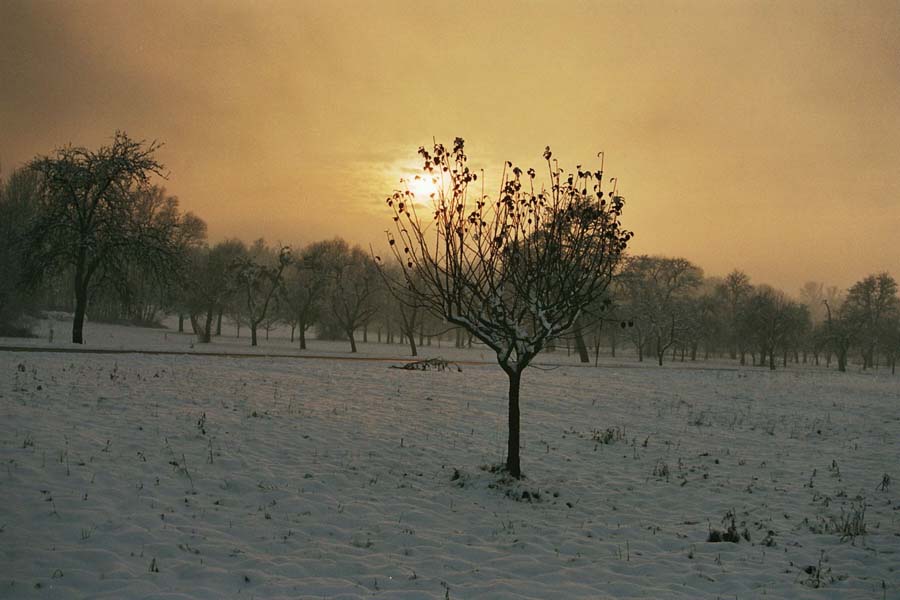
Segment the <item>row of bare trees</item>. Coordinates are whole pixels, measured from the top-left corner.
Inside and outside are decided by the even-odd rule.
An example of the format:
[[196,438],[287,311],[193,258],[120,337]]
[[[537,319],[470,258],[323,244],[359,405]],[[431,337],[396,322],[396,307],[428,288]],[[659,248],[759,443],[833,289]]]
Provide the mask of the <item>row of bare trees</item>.
[[356,353],[356,332],[369,324],[377,311],[381,280],[370,256],[358,246],[352,247],[341,239],[316,242],[296,252],[287,246],[273,248],[260,239],[248,247],[238,240],[230,240],[197,249],[191,255],[176,308],[189,315],[191,324],[199,342],[209,342],[213,334],[212,323],[216,322],[215,334],[221,334],[221,322],[224,315],[239,328],[244,323],[251,329],[251,346],[257,346],[257,331],[262,325],[267,331],[276,324],[290,325],[292,342],[298,337],[300,350],[306,348],[307,333],[314,324],[321,334],[346,338]]
[[857,357],[861,369],[873,368],[880,362],[894,369],[900,348],[900,301],[895,280],[887,273],[873,274],[862,279],[845,292],[818,282],[806,282],[795,298],[768,285],[754,285],[747,274],[736,270],[723,277],[704,277],[702,270],[685,259],[654,256],[631,256],[624,259],[604,298],[588,307],[570,336],[584,363],[589,361],[587,345],[592,342],[596,359],[602,343],[607,345],[613,355],[623,339],[632,347],[639,361],[651,354],[661,366],[668,356],[682,360],[721,356],[774,369],[789,362],[836,363],[839,370],[847,370],[848,362]]

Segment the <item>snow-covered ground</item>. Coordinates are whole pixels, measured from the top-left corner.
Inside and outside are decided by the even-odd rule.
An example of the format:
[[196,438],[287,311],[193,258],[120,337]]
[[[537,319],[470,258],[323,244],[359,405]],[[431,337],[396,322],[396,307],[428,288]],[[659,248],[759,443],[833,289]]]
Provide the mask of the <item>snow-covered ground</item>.
[[[900,379],[886,372],[841,374],[823,369],[691,369],[604,361],[605,368],[580,367],[558,352],[559,367],[528,370],[523,379],[523,466],[527,479],[511,483],[489,469],[502,459],[506,437],[506,378],[496,365],[462,364],[462,372],[411,372],[388,368],[391,362],[231,356],[0,352],[0,598],[855,598],[900,598]],[[189,348],[189,335],[91,324],[86,337],[92,345],[126,349]],[[491,360],[483,351],[430,350],[456,359]],[[709,542],[711,533],[727,533],[732,520],[739,542]],[[371,357],[389,355],[392,347],[365,346]],[[246,337],[234,349],[248,350]]]

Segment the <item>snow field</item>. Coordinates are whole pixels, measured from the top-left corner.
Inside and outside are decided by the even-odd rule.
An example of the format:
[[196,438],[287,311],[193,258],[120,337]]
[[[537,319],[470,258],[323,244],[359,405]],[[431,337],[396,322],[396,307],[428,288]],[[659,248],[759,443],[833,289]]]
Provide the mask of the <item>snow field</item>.
[[[884,374],[843,374],[814,370],[725,370],[564,367],[526,370],[522,386],[523,482],[510,482],[490,469],[502,459],[506,439],[506,378],[497,366],[463,366],[463,373],[389,370],[388,363],[192,356],[102,355],[0,352],[0,598],[888,598],[900,596],[900,380]],[[732,514],[739,542],[708,542],[711,531],[727,532]]]

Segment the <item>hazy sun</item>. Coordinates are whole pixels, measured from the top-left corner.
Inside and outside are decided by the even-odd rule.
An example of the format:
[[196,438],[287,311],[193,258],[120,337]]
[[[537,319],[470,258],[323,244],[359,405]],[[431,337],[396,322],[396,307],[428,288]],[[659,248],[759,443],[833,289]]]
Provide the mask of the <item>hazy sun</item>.
[[419,175],[408,178],[406,182],[409,190],[412,193],[420,200],[426,200],[438,192],[438,187],[437,180],[432,177]]

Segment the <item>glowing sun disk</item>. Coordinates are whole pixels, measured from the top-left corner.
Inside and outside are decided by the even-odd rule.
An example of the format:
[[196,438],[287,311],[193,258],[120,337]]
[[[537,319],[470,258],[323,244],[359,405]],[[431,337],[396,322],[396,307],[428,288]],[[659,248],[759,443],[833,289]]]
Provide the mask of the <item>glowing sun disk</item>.
[[408,179],[407,184],[409,191],[414,194],[417,198],[422,200],[427,199],[438,192],[438,186],[435,178],[426,176],[417,175]]

